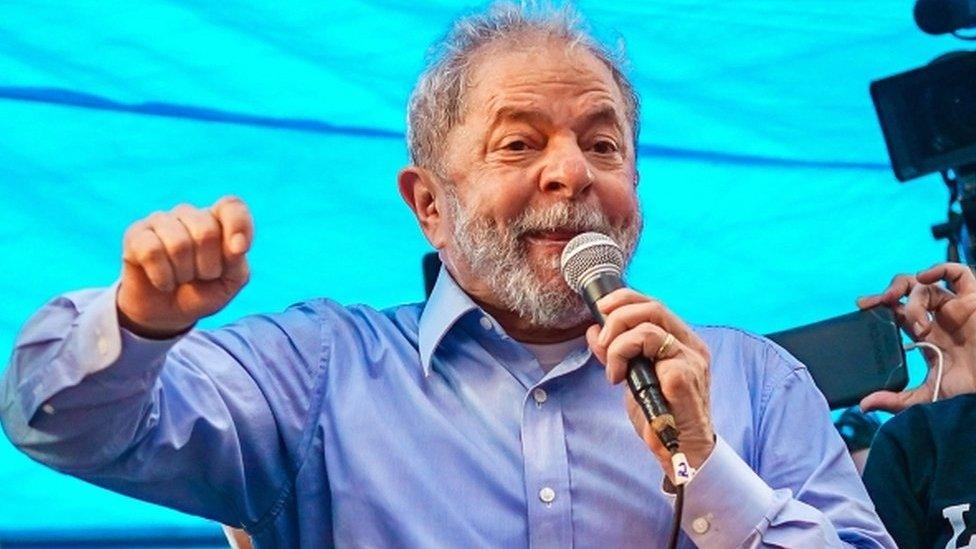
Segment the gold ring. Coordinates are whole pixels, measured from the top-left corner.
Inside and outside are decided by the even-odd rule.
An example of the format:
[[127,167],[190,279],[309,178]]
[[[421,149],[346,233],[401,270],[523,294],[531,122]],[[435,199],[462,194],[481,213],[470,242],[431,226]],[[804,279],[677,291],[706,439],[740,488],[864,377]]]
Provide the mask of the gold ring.
[[674,336],[668,332],[664,340],[654,356],[655,360],[659,360],[665,358],[664,355],[675,340]]

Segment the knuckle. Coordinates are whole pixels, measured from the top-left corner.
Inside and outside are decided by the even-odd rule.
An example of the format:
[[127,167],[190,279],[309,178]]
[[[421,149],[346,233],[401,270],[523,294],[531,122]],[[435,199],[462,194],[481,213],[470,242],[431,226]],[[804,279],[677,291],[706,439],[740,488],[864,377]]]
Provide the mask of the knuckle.
[[617,290],[614,292],[622,299],[636,297],[641,296],[636,291],[629,287],[625,287]]
[[913,277],[911,275],[904,273],[899,273],[894,276],[891,280],[890,285],[892,286],[906,284],[911,281]]
[[243,211],[247,213],[247,207],[244,201],[239,197],[235,195],[228,195],[219,199],[216,204],[213,211],[221,216],[226,215],[229,210]]
[[151,263],[163,259],[164,255],[164,251],[160,245],[152,244],[146,244],[148,245],[137,246],[133,254],[137,261],[141,263]]
[[661,330],[654,323],[645,321],[637,325],[634,329],[641,334],[642,338],[645,343],[663,339],[660,334]]
[[182,257],[192,253],[193,249],[193,244],[189,239],[183,238],[179,238],[169,244],[168,248],[171,255]]
[[711,352],[707,347],[703,347],[699,352],[703,363],[703,367],[707,369],[712,360]]
[[170,215],[165,212],[159,211],[153,212],[145,218],[147,222],[154,225],[160,222],[168,221]]
[[145,228],[141,221],[128,227],[123,235],[123,245],[128,248],[134,247],[138,244],[139,238],[145,230]]
[[620,326],[620,321],[617,315],[610,313],[605,318],[603,330],[611,334],[615,333]]
[[690,368],[676,367],[668,369],[662,376],[661,383],[674,391],[678,390],[683,391],[693,387],[696,383],[696,376]]
[[618,337],[611,341],[607,346],[606,355],[608,360],[622,359],[625,358],[625,352],[626,344],[624,338]]
[[195,213],[198,209],[190,204],[186,203],[180,203],[171,209],[171,212],[175,214],[182,214]]
[[215,222],[209,222],[207,223],[195,225],[191,232],[193,239],[199,242],[210,244],[220,240],[221,234],[220,230]]

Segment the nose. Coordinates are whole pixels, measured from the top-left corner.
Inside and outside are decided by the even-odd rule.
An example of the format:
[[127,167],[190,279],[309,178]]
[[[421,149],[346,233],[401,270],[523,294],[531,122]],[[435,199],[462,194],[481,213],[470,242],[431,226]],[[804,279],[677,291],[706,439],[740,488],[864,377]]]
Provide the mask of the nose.
[[593,183],[594,176],[582,151],[574,139],[567,139],[559,141],[551,140],[545,167],[541,175],[540,188],[545,193],[553,193],[567,199],[572,199],[584,193]]

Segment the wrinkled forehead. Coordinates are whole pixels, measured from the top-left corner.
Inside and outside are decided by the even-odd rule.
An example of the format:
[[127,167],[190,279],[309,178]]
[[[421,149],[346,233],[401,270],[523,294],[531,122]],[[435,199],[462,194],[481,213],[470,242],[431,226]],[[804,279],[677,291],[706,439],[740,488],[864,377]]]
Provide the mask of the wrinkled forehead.
[[514,44],[497,42],[486,46],[474,56],[463,93],[461,122],[473,115],[493,119],[499,110],[510,108],[509,102],[530,102],[534,96],[539,102],[551,99],[591,103],[602,102],[604,109],[613,110],[621,125],[625,125],[626,109],[623,95],[609,67],[581,44],[550,38],[536,39],[524,39]]

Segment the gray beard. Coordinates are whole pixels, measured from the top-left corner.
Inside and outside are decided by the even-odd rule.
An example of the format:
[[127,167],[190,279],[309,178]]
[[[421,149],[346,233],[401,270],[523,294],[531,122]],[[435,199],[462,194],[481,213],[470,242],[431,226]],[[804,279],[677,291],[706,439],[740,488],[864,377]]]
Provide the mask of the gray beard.
[[460,202],[451,184],[445,186],[449,214],[453,219],[453,238],[459,256],[487,287],[500,305],[536,327],[551,329],[564,329],[579,325],[591,317],[581,297],[564,282],[560,271],[559,256],[533,261],[529,256],[525,237],[528,232],[562,230],[602,232],[619,244],[624,254],[625,266],[629,263],[639,239],[642,223],[639,212],[635,223],[619,228],[613,227],[604,213],[593,205],[581,202],[560,202],[546,209],[527,210],[511,222],[506,229],[500,229],[493,220],[474,217]]

